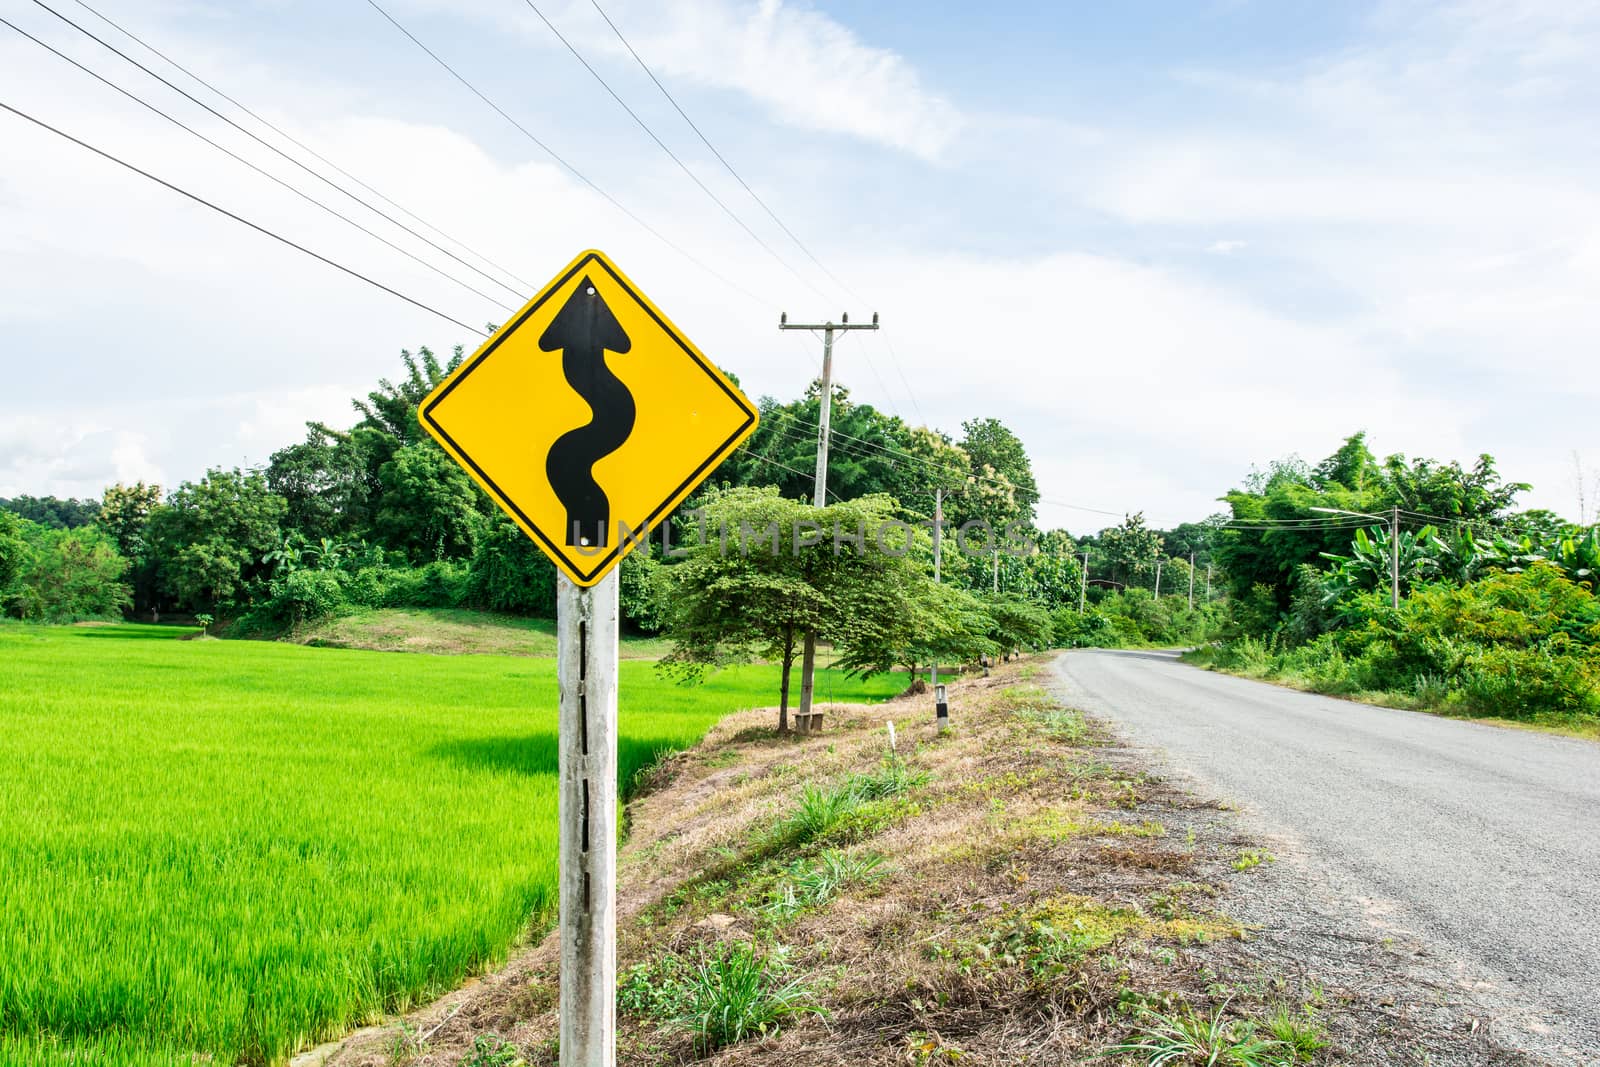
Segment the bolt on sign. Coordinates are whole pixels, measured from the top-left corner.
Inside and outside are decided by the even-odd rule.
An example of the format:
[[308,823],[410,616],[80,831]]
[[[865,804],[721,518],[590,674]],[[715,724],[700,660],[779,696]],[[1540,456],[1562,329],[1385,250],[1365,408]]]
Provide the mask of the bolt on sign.
[[423,426],[575,584],[593,587],[756,428],[757,412],[747,399],[605,255],[593,250],[582,253],[423,401],[418,414]]

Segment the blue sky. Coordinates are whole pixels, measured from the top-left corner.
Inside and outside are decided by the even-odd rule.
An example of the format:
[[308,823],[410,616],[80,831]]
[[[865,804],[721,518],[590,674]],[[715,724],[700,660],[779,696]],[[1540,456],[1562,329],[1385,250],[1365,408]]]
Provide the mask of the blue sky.
[[[1530,0],[1497,3],[1001,5],[602,0],[603,6],[711,139],[842,283],[819,272],[727,175],[611,35],[589,0],[550,0],[539,7],[691,168],[789,264],[779,265],[685,178],[520,0],[380,0],[397,18],[547,144],[720,279],[639,228],[467,92],[361,0],[208,3],[92,0],[93,5],[372,185],[535,286],[584,247],[602,247],[752,393],[793,397],[817,371],[818,345],[775,330],[777,316],[883,315],[884,333],[842,344],[837,370],[857,398],[958,434],[961,418],[994,414],[1019,430],[1034,456],[1046,502],[1041,521],[1083,532],[1107,521],[1090,510],[1143,510],[1162,525],[1201,517],[1256,464],[1294,451],[1316,460],[1361,428],[1377,449],[1468,460],[1483,450],[1536,489],[1525,502],[1577,514],[1573,453],[1597,469],[1595,342],[1600,327],[1600,192],[1595,189],[1600,6]],[[93,494],[111,480],[196,478],[207,466],[262,462],[313,418],[348,422],[348,398],[396,369],[399,348],[472,342],[465,332],[279,247],[21,122],[0,114],[0,325],[10,386],[0,397],[0,493]],[[500,321],[507,312],[313,209],[0,26],[0,97],[470,322]],[[358,209],[24,0],[3,0],[3,16],[343,211]],[[233,115],[70,0],[47,2]],[[363,222],[462,276],[465,270],[370,215]]]

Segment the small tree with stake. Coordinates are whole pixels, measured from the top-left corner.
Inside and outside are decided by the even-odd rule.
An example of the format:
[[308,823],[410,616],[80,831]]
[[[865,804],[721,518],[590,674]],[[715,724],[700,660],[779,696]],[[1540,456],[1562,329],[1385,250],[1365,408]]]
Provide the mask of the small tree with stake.
[[[829,599],[809,581],[810,548],[795,551],[790,541],[796,522],[814,521],[814,510],[778,496],[776,490],[735,489],[712,495],[704,508],[705,543],[690,545],[688,560],[670,570],[668,628],[675,649],[662,662],[662,668],[688,678],[697,677],[710,665],[753,654],[766,655],[782,665],[778,730],[787,730],[791,670],[806,631],[825,631],[829,618]],[[777,530],[776,551],[770,531]]]
[[689,559],[670,569],[668,632],[675,646],[662,668],[693,678],[710,665],[753,653],[769,657],[781,665],[779,731],[787,730],[791,671],[808,630],[844,649],[875,642],[875,635],[898,629],[917,590],[929,586],[921,563],[897,544],[886,545],[880,533],[897,510],[888,497],[870,496],[820,509],[781,497],[775,489],[736,488],[712,495],[705,505],[705,541],[688,546]]

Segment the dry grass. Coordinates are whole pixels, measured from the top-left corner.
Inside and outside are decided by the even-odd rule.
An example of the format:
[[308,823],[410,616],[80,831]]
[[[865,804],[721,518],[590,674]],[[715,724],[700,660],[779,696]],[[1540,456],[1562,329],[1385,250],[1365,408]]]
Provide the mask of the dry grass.
[[[1193,951],[1243,932],[1215,910],[1213,883],[1226,879],[1239,842],[1192,832],[1218,815],[1149,778],[1091,723],[1063,730],[1042,690],[1019,683],[1037,668],[1026,661],[950,687],[954,731],[935,736],[931,696],[912,696],[875,707],[829,706],[825,733],[807,738],[773,736],[769,709],[724,719],[700,746],[665,760],[628,808],[630,833],[620,857],[620,967],[697,957],[704,946],[745,942],[786,951],[790,972],[808,986],[829,1014],[792,1019],[779,1033],[721,1050],[707,1063],[890,1064],[1058,1062],[1123,1037],[1138,1008],[1205,996],[1207,966]],[[554,1063],[556,945],[547,938],[505,967],[406,1023],[430,1038],[412,1063],[454,1065],[482,1033],[513,1040],[531,1064]],[[905,793],[867,802],[826,833],[772,852],[772,830],[793,810],[805,787],[835,788],[882,765],[889,721],[896,722],[901,760],[926,779]],[[785,873],[826,847],[843,856],[884,856],[875,877],[848,885],[823,906],[780,912],[768,906]],[[693,1036],[678,1026],[624,1012],[619,1018],[620,1064],[680,1063],[696,1060]],[[386,1065],[394,1027],[357,1035],[328,1063]]]

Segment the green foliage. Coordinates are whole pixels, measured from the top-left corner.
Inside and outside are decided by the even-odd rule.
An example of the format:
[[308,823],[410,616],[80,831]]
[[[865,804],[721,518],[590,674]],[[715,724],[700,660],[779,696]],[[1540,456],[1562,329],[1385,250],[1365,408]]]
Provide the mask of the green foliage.
[[270,492],[261,474],[213,469],[198,483],[185,482],[149,518],[146,536],[155,559],[158,586],[162,600],[190,610],[213,610],[219,606],[247,606],[269,576],[272,567],[265,559],[283,540],[279,524],[286,508],[282,499]]
[[1291,1063],[1312,1063],[1318,1052],[1328,1045],[1323,1028],[1311,1008],[1306,1006],[1297,1011],[1284,1004],[1279,1004],[1261,1023],[1262,1029],[1275,1040],[1288,1049]]
[[827,849],[816,856],[797,859],[786,869],[783,879],[769,893],[763,911],[774,920],[785,921],[803,912],[823,907],[849,886],[871,881],[882,876],[883,855],[875,853],[850,854],[834,849]]
[[1133,1056],[1150,1067],[1166,1067],[1192,1063],[1228,1067],[1289,1067],[1298,1057],[1293,1047],[1273,1037],[1263,1037],[1254,1021],[1226,1018],[1224,1005],[1208,1016],[1189,1009],[1166,1014],[1146,1010],[1142,1013],[1139,1031],[1127,1040],[1105,1050],[1105,1055]]
[[514,1044],[492,1035],[480,1034],[474,1037],[472,1049],[460,1060],[460,1067],[522,1067],[525,1061]]
[[962,425],[964,435],[960,445],[970,459],[972,475],[992,481],[998,479],[1011,486],[1009,512],[985,515],[997,527],[1015,518],[1032,519],[1034,508],[1039,499],[1039,492],[1025,448],[1013,432],[997,419],[991,417],[965,421]]
[[[131,604],[130,588],[124,579],[129,567],[110,537],[96,526],[48,527],[8,517],[0,520],[0,558],[0,578],[9,570],[11,580],[0,583],[0,604],[7,614],[29,621],[62,622],[118,619]],[[14,524],[14,532],[6,533],[7,520]]]
[[1157,561],[1162,558],[1164,542],[1161,535],[1145,526],[1143,513],[1128,515],[1121,525],[1101,531],[1098,540],[1101,552],[1118,577],[1126,579],[1141,577],[1154,572]]
[[1527,719],[1600,715],[1600,599],[1587,587],[1568,578],[1554,564],[1538,563],[1519,573],[1502,572],[1462,586],[1441,582],[1418,587],[1393,611],[1384,593],[1360,593],[1344,601],[1342,627],[1299,645],[1245,638],[1227,642],[1212,653],[1217,666],[1262,676],[1295,678],[1317,690],[1334,693],[1385,692],[1410,696],[1424,704],[1459,713]]
[[481,520],[479,509],[481,494],[464,470],[431,440],[404,446],[380,467],[378,474],[381,488],[373,521],[373,534],[385,547],[402,552],[413,564],[470,557]]
[[1000,594],[978,597],[989,623],[986,638],[999,651],[1047,649],[1054,644],[1055,636],[1052,619],[1043,605],[1013,594]]
[[4,595],[22,569],[28,557],[27,543],[23,531],[23,521],[8,511],[0,510],[0,596]]
[[92,524],[98,519],[100,504],[94,500],[60,499],[52,496],[36,497],[24,494],[10,499],[0,499],[0,511],[8,512],[20,518],[49,529],[72,529]]
[[[782,668],[779,729],[786,728],[790,671],[806,632],[814,633],[843,653],[840,665],[853,670],[887,669],[908,643],[930,635],[909,625],[907,615],[925,609],[937,598],[957,595],[934,587],[921,560],[886,548],[873,533],[893,517],[893,501],[873,496],[817,509],[779,496],[775,490],[734,489],[712,493],[705,502],[705,539],[681,547],[688,557],[672,568],[657,603],[668,605],[668,627],[675,649],[662,666],[693,677],[711,664],[758,653],[776,660]],[[859,536],[866,531],[860,549],[841,538]],[[930,627],[936,640],[953,623]]]
[[1081,614],[1074,607],[1058,610],[1052,618],[1055,642],[1058,647],[1163,647],[1199,643],[1209,639],[1217,628],[1226,609],[1219,605],[1198,604],[1190,610],[1185,597],[1165,596],[1157,600],[1149,590],[1133,588],[1102,595]]
[[[166,1063],[280,1063],[296,1049],[342,1034],[350,1026],[422,1004],[499,959],[518,938],[539,935],[553,919],[556,878],[556,664],[550,659],[492,656],[407,656],[261,642],[175,640],[193,630],[146,626],[51,628],[0,624],[0,937],[0,1062],[24,1061],[5,1041],[84,1043],[79,1062],[145,1063],[124,1047],[178,1050]],[[621,662],[619,784],[661,752],[692,743],[727,712],[759,702],[775,683],[772,666],[729,667],[688,692],[663,681],[646,662]],[[832,676],[839,699],[881,699],[890,689]]]
[[826,1015],[803,980],[788,977],[788,965],[781,952],[762,954],[751,943],[717,944],[699,949],[693,956],[670,954],[628,969],[618,979],[618,1010],[653,1019],[693,1035],[695,1051],[703,1056],[742,1040],[776,1034],[786,1021],[804,1015]]
[[640,633],[654,634],[662,631],[669,613],[669,577],[655,557],[655,546],[647,541],[626,556],[619,567],[619,609],[624,622]]
[[[1382,516],[1394,508],[1428,517],[1422,520],[1477,524],[1484,530],[1503,515],[1526,485],[1502,481],[1490,456],[1481,456],[1470,470],[1458,464],[1392,455],[1380,465],[1367,448],[1363,434],[1355,434],[1331,456],[1313,468],[1296,459],[1280,461],[1253,475],[1244,487],[1225,494],[1235,520],[1247,526],[1222,530],[1215,545],[1216,560],[1221,564],[1235,599],[1244,599],[1259,587],[1269,590],[1280,614],[1289,612],[1297,584],[1299,567],[1349,553],[1350,531],[1333,516],[1311,510],[1315,507]],[[1402,542],[1402,581],[1443,575],[1466,581],[1483,575],[1482,568],[1475,571],[1424,546],[1432,531],[1423,531]],[[1364,559],[1358,549],[1353,570],[1376,576],[1375,559]]]
[[750,1038],[762,1037],[777,1033],[786,1021],[805,1015],[827,1016],[802,978],[788,976],[788,965],[781,955],[763,955],[750,943],[741,943],[704,949],[698,962],[686,971],[681,992],[682,1000],[675,1022],[693,1033],[696,1051],[703,1055]]
[[556,570],[549,560],[512,520],[498,513],[487,522],[484,530],[477,540],[468,569],[467,596],[470,603],[485,609],[541,618],[555,618]]

